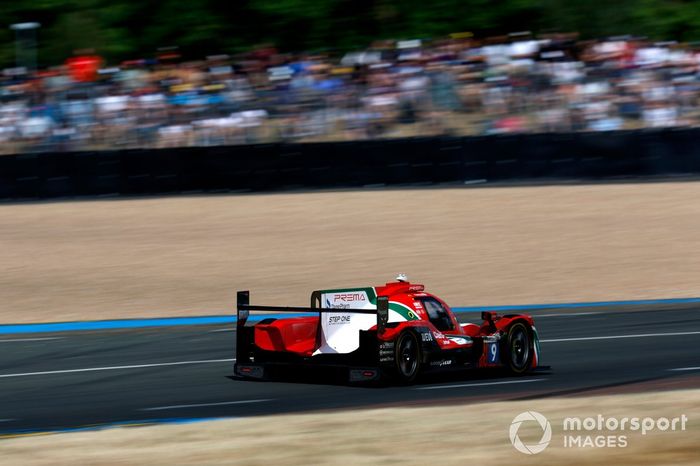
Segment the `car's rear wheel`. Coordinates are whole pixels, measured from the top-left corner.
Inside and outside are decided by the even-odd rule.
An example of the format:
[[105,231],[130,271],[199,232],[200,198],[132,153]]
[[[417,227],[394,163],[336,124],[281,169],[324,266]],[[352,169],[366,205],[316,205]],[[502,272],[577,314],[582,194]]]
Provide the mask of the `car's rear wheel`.
[[400,382],[405,383],[412,383],[418,376],[420,370],[421,360],[421,350],[419,341],[417,336],[414,332],[408,331],[401,333],[396,343],[396,352],[395,357],[396,373]]
[[506,341],[507,347],[507,366],[513,373],[520,374],[524,373],[531,368],[534,349],[531,331],[523,322],[517,322],[511,326],[508,332]]

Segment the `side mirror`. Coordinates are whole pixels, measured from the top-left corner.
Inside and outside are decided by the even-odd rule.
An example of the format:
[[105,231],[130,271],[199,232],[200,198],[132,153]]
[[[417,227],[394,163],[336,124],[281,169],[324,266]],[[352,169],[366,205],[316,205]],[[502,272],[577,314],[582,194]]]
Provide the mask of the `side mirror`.
[[481,313],[481,317],[484,322],[488,324],[489,329],[493,332],[497,330],[497,329],[494,323],[494,320],[496,320],[496,313],[491,311],[484,311]]

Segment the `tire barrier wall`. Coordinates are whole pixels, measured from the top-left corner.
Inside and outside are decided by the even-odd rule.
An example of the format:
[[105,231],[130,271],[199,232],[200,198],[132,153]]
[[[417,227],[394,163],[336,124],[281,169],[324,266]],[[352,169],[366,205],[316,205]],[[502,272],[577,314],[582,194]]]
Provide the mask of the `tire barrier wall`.
[[414,185],[448,183],[528,181],[544,182],[562,180],[585,181],[656,176],[700,174],[700,129],[665,129],[656,130],[561,134],[531,134],[500,136],[417,138],[350,142],[203,147],[88,152],[19,154],[0,157],[0,199],[44,199],[62,197],[115,195],[127,196],[177,193],[349,188],[378,185]]

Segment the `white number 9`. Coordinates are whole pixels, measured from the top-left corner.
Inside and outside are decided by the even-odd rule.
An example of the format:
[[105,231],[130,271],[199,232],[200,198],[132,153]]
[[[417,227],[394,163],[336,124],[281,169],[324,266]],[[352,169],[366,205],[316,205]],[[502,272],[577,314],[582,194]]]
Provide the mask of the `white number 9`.
[[494,363],[497,362],[498,358],[498,349],[496,344],[491,344],[490,347],[490,362]]

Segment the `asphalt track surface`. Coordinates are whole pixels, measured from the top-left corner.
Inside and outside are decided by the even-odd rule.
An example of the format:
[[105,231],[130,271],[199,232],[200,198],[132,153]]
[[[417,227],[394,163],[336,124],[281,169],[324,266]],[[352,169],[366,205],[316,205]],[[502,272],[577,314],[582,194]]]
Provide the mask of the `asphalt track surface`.
[[[532,310],[541,339],[542,364],[551,365],[551,370],[518,377],[493,372],[461,373],[422,379],[414,386],[358,387],[322,380],[309,383],[282,381],[266,382],[242,381],[231,378],[235,348],[235,332],[230,324],[46,334],[0,335],[0,436],[117,424],[143,424],[202,418],[235,417],[365,407],[468,403],[477,401],[525,399],[562,395],[572,396],[625,391],[654,391],[677,388],[700,388],[700,308],[696,304],[661,308],[647,307]],[[461,322],[479,322],[478,314],[458,314]]]

